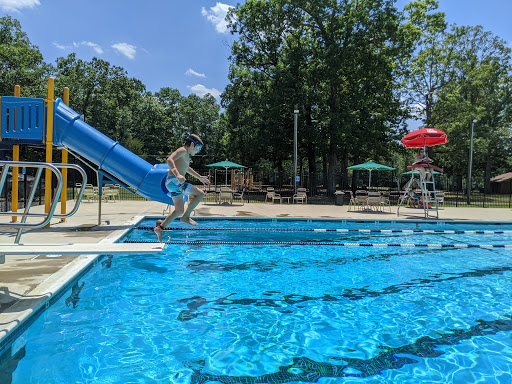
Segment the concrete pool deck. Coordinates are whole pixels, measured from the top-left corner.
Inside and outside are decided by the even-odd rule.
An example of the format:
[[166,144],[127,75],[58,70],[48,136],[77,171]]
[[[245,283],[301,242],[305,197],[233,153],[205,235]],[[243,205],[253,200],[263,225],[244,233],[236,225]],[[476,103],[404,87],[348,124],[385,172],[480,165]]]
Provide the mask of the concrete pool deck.
[[[64,254],[60,255],[5,255],[5,264],[0,264],[0,342],[25,319],[40,308],[62,287],[81,271],[94,263],[97,255]],[[98,226],[98,202],[83,202],[75,215],[64,222],[54,218],[49,229],[26,229],[21,238],[21,244],[82,244],[84,249],[90,244],[104,243],[111,244],[143,216],[162,216],[166,205],[149,201],[102,202],[102,223]],[[195,216],[203,216],[293,218],[320,218],[378,220],[423,220],[423,209],[401,208],[401,216],[396,215],[396,207],[391,207],[391,211],[379,212],[349,211],[347,206],[256,203],[215,204],[211,203],[202,203],[195,209]],[[439,210],[439,220],[487,221],[496,222],[512,222],[512,209],[504,208],[457,208],[447,207]],[[13,245],[16,234],[14,229],[2,227],[0,231],[0,245]],[[43,212],[44,206],[33,207],[33,212]],[[68,207],[71,211],[74,202],[68,202]],[[60,212],[59,206],[55,212]],[[36,222],[31,219],[27,222]]]

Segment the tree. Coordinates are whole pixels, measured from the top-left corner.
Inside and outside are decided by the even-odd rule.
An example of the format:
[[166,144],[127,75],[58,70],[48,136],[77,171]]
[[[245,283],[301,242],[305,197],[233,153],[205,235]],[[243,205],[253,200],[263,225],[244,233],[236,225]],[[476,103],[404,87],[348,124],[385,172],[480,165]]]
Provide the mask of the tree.
[[[278,165],[292,154],[292,113],[295,104],[299,104],[303,117],[300,132],[301,154],[308,154],[310,168],[320,156],[327,160],[327,193],[334,192],[336,182],[334,175],[339,159],[362,156],[382,157],[388,155],[385,144],[391,142],[396,136],[400,116],[404,115],[396,89],[396,70],[399,61],[410,53],[411,46],[401,25],[400,15],[393,6],[393,1],[383,0],[324,0],[320,1],[250,0],[231,13],[231,30],[240,36],[232,47],[230,78],[231,84],[226,90],[223,101],[229,118],[229,134],[235,133],[240,142],[253,137],[249,151],[272,160]],[[245,153],[247,145],[241,142],[238,148]]]
[[452,47],[446,44],[447,25],[442,12],[435,12],[439,4],[436,0],[415,1],[406,5],[404,11],[407,22],[405,27],[415,44],[417,50],[403,72],[406,103],[413,117],[422,119],[426,127],[431,124],[432,107],[438,92],[453,79],[454,73],[451,63],[452,59]]
[[21,25],[19,21],[9,16],[0,17],[0,95],[13,95],[15,85],[20,85],[23,96],[34,96],[41,97],[40,92],[43,88],[45,77],[49,70],[49,66],[44,63],[42,55],[37,47],[31,43],[26,33],[22,31]]
[[[511,49],[507,47],[505,42],[479,26],[475,27],[453,27],[451,32],[447,37],[447,42],[453,49],[452,64],[454,71],[454,80],[438,91],[438,100],[434,103],[432,122],[448,133],[449,141],[441,153],[443,162],[454,175],[464,176],[467,171],[471,122],[474,118],[478,121],[475,125],[474,168],[477,175],[483,179],[486,192],[490,192],[490,179],[494,173],[499,173],[506,169],[512,151],[512,122],[511,118],[512,94],[512,68]],[[478,169],[483,170],[479,174]]]

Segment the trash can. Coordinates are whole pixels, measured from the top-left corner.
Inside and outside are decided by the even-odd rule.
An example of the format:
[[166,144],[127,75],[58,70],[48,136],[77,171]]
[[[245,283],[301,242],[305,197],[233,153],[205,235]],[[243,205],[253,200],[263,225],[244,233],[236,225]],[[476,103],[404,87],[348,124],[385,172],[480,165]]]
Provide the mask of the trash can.
[[344,192],[340,191],[337,191],[333,194],[335,194],[335,205],[342,206],[344,203]]

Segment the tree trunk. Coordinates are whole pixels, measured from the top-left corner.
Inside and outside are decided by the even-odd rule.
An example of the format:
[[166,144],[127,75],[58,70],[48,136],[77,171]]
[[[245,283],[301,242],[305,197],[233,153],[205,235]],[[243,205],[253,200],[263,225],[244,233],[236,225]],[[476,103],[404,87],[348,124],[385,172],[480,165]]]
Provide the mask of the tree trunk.
[[345,152],[343,157],[342,166],[342,179],[340,187],[342,190],[348,187],[348,174],[347,169],[349,161],[348,154],[349,153]]
[[323,187],[325,188],[327,187],[328,179],[328,154],[323,154],[322,160],[323,162],[323,167],[322,171],[323,175]]
[[314,191],[316,192],[317,183],[316,180],[316,175],[317,171],[316,164],[316,158],[314,152],[314,147],[310,146],[307,153],[309,172],[309,183],[308,187],[310,190],[310,194]]
[[336,171],[336,156],[333,150],[332,149],[328,155],[328,175],[327,180],[328,178],[327,187],[327,195],[329,196],[333,195],[336,190],[335,169]]

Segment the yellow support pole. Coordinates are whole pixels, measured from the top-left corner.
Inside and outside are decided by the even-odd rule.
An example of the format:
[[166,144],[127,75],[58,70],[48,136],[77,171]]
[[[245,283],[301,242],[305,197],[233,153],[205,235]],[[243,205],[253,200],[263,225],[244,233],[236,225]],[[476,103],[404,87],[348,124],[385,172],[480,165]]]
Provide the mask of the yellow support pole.
[[[63,190],[61,194],[61,214],[66,214],[67,196],[67,168],[63,168],[61,172],[62,172],[63,184]],[[69,105],[69,88],[65,86],[63,94],[63,100],[64,104]],[[66,149],[62,149],[62,163],[67,164],[68,162],[68,152]],[[60,221],[62,222],[66,222],[66,218],[61,218]]]
[[[18,208],[19,182],[18,184],[19,167],[13,167],[12,176],[12,212],[17,212]],[[13,145],[13,161],[20,161],[19,154],[19,145]],[[20,86],[16,84],[14,91],[14,97],[20,97]],[[15,130],[21,129],[17,125],[17,112],[15,109],[14,120],[14,124]],[[12,222],[17,222],[17,216],[12,216]]]
[[[46,140],[46,163],[52,163],[53,137],[53,129],[54,107],[54,78],[50,77],[48,81],[47,112]],[[52,193],[52,174],[51,170],[47,168],[45,171],[45,213],[48,213],[50,209]],[[48,228],[51,224],[47,224],[44,228]]]

